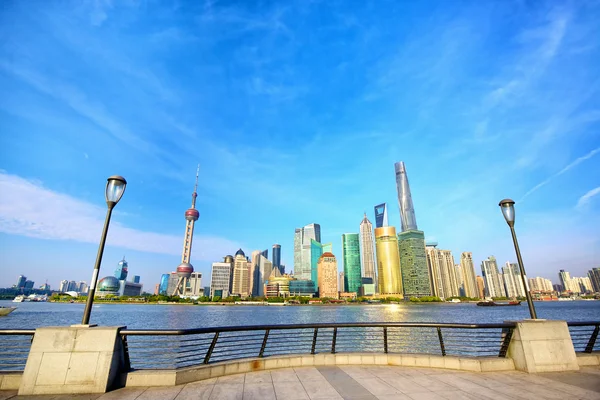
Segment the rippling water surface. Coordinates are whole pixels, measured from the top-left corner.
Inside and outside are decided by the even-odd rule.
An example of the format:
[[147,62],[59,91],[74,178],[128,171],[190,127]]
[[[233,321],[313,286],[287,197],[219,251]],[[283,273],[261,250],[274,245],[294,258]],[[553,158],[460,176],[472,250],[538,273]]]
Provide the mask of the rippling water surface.
[[[528,308],[525,302],[520,306],[510,307],[477,307],[474,303],[454,304],[411,304],[344,306],[195,306],[161,305],[100,304],[94,305],[90,322],[101,325],[120,325],[138,329],[173,329],[222,326],[342,322],[442,322],[465,323],[488,323],[529,318]],[[44,326],[60,326],[80,323],[84,308],[84,304],[42,303],[0,301],[1,306],[18,306],[17,310],[5,317],[0,317],[0,329],[16,328],[23,329]],[[600,301],[569,301],[567,302],[535,302],[538,318],[578,321],[600,320]]]

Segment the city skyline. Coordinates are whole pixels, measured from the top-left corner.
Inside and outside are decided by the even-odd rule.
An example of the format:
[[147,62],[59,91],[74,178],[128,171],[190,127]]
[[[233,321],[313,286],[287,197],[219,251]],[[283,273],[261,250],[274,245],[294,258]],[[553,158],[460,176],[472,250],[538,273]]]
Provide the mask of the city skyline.
[[[47,2],[33,8],[22,2],[11,2],[1,15],[9,23],[0,25],[6,41],[0,48],[0,82],[6,93],[0,97],[0,145],[3,151],[0,167],[0,286],[12,286],[18,273],[55,286],[64,278],[89,282],[106,210],[103,193],[106,178],[116,173],[128,178],[127,190],[112,217],[100,276],[110,275],[123,254],[147,281],[177,267],[181,253],[182,211],[189,206],[190,177],[200,162],[197,208],[202,216],[196,224],[191,264],[207,278],[212,264],[240,248],[261,250],[280,243],[282,264],[293,270],[293,229],[316,220],[323,228],[321,243],[331,243],[341,265],[340,234],[355,232],[364,212],[375,225],[373,206],[387,202],[389,223],[401,231],[392,164],[403,159],[410,171],[411,194],[426,241],[436,241],[458,259],[461,252],[472,252],[475,266],[492,254],[502,263],[516,261],[510,234],[496,204],[506,196],[516,200],[516,228],[528,276],[544,276],[557,283],[556,270],[567,269],[576,277],[600,265],[600,141],[597,110],[600,48],[590,45],[598,35],[599,4],[512,3],[460,4],[438,1],[433,4],[355,5],[247,3],[188,3],[177,9],[159,1],[152,9],[128,4],[74,6],[69,2]],[[242,188],[249,189],[250,196],[231,195]]]

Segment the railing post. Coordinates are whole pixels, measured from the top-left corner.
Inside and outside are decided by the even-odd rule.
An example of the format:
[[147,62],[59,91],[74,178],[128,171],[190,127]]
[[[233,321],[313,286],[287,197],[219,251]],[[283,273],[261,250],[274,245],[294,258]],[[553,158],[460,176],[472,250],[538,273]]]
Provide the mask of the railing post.
[[505,357],[508,350],[509,345],[514,331],[513,327],[509,328],[503,328],[502,335],[503,335],[502,342],[498,356],[499,357]]
[[317,343],[318,328],[314,328],[314,332],[312,344],[311,350],[311,354],[315,355],[316,341]]
[[126,371],[130,371],[131,369],[131,365],[128,347],[127,336],[125,335],[121,335],[124,354],[124,367]]
[[268,329],[266,329],[262,344],[258,357],[263,357],[264,351],[266,347],[269,334],[270,330]]
[[332,340],[332,344],[331,353],[334,354],[335,354],[336,341],[337,335],[337,327],[334,327]]
[[384,353],[388,354],[388,342],[387,329],[385,326],[383,329],[384,347]]
[[600,325],[596,325],[594,330],[584,351],[586,353],[592,353],[594,346],[600,330]]
[[204,364],[208,364],[213,351],[215,347],[219,336],[219,332],[216,332],[210,345],[204,360]]
[[440,344],[442,355],[443,356],[447,355],[446,354],[445,348],[443,340],[442,332],[440,327],[437,327],[437,331]]

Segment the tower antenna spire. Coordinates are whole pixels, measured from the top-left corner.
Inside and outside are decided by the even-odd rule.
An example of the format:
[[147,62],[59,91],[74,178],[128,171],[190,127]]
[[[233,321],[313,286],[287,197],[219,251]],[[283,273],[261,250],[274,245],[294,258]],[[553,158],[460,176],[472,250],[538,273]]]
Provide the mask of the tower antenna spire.
[[195,208],[195,204],[197,195],[198,179],[199,175],[199,165],[198,163],[197,169],[196,178],[195,182],[194,191],[192,195],[192,207],[190,208]]

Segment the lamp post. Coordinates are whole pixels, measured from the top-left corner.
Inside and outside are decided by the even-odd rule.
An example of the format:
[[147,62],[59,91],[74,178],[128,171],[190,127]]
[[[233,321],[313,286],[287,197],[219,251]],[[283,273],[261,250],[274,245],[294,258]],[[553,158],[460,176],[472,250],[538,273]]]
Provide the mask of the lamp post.
[[526,282],[526,275],[514,227],[515,218],[514,201],[510,199],[505,199],[500,201],[499,205],[506,221],[510,228],[521,274],[521,277],[523,284],[530,313],[532,319],[537,319],[535,308],[533,304],[532,298]]
[[104,249],[108,229],[113,208],[119,201],[123,195],[127,184],[126,180],[122,176],[114,175],[107,179],[107,182],[105,192],[105,197],[108,208],[98,251],[95,265],[88,292],[87,300],[82,321],[82,325],[88,325],[94,298],[99,271]]

